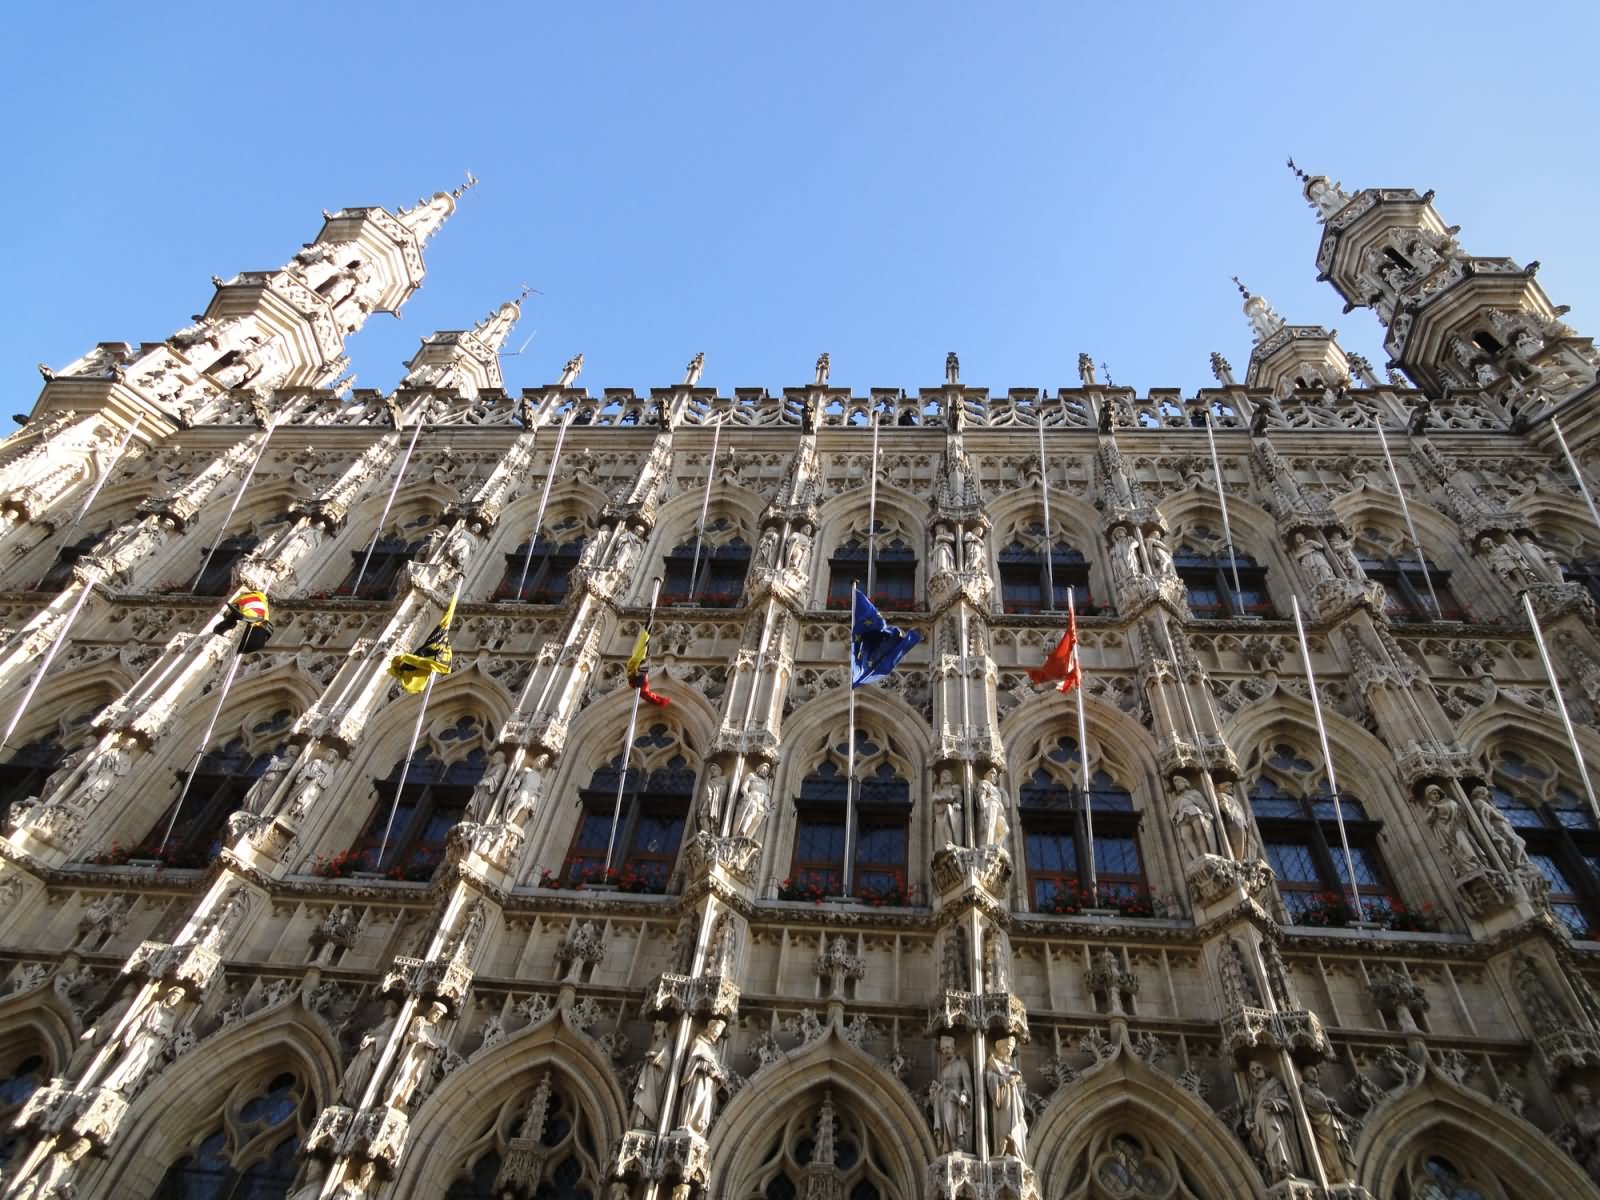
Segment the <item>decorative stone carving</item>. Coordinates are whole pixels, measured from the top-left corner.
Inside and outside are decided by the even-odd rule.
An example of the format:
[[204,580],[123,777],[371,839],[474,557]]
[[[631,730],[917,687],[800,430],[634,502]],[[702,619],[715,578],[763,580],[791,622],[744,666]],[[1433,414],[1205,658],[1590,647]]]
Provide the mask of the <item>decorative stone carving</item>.
[[1261,1062],[1253,1061],[1248,1068],[1250,1086],[1245,1126],[1252,1146],[1262,1163],[1267,1179],[1274,1183],[1287,1179],[1304,1177],[1304,1163],[1295,1137],[1293,1107],[1283,1081],[1269,1072]]
[[565,964],[564,982],[582,982],[584,974],[590,974],[603,959],[605,951],[603,939],[593,922],[586,920],[574,928],[557,949],[556,958],[558,965]]
[[1108,947],[1101,950],[1085,973],[1085,986],[1103,1007],[1102,1011],[1117,1015],[1131,1015],[1134,1001],[1139,991],[1140,981],[1136,973],[1125,967],[1114,951]]
[[928,1086],[927,1104],[930,1111],[935,1145],[937,1154],[971,1153],[971,1123],[973,1099],[973,1085],[971,1068],[964,1058],[957,1055],[953,1038],[941,1038],[938,1042],[939,1061],[935,1076]]
[[865,975],[865,961],[851,951],[849,944],[843,935],[836,935],[816,961],[816,973],[829,983],[829,999],[846,999],[846,984],[860,979]]
[[717,1046],[725,1028],[725,1021],[713,1017],[691,1042],[681,1080],[682,1096],[682,1115],[680,1127],[701,1137],[705,1136],[714,1117],[717,1090],[725,1076]]
[[985,1070],[985,1082],[990,1105],[990,1128],[993,1154],[1000,1157],[1011,1156],[1026,1161],[1028,1132],[1026,1091],[1021,1072],[1013,1061],[1014,1039],[1000,1037],[992,1044]]

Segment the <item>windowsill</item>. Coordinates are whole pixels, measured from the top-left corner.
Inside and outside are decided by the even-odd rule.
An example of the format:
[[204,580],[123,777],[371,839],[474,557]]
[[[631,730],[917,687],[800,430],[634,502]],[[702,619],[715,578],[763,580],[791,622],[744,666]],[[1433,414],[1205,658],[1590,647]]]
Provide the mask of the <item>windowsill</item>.
[[1058,922],[1083,922],[1095,925],[1137,923],[1140,927],[1180,929],[1193,928],[1193,922],[1186,918],[1127,916],[1115,911],[1108,913],[1100,910],[1082,912],[1074,914],[1061,914],[1045,912],[1015,912],[1014,916]]
[[1470,935],[1452,932],[1398,931],[1380,927],[1342,926],[1317,926],[1288,924],[1284,927],[1287,932],[1310,936],[1323,936],[1348,939],[1377,938],[1383,940],[1419,940],[1441,943],[1471,941]]
[[830,896],[814,900],[787,900],[775,898],[761,901],[763,905],[780,906],[784,909],[796,911],[830,908],[842,911],[904,913],[917,911],[920,906],[909,904],[901,905],[875,904],[862,898]]

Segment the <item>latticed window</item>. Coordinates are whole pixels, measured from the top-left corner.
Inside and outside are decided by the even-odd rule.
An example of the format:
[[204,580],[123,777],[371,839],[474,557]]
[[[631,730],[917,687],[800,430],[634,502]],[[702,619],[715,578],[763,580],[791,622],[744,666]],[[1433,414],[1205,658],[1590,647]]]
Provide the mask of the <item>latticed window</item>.
[[1193,1157],[1166,1144],[1148,1129],[1133,1130],[1125,1127],[1099,1133],[1073,1166],[1070,1177],[1079,1183],[1060,1194],[1064,1200],[1213,1200],[1192,1180],[1186,1161]]
[[[857,728],[855,751],[856,782],[851,885],[854,896],[902,903],[908,898],[907,870],[912,796],[903,761],[884,739]],[[846,817],[848,746],[842,732],[814,770],[802,779],[795,803],[796,825],[789,881],[794,890],[815,889],[830,895],[842,895],[846,854]]]
[[52,1074],[45,1054],[29,1048],[13,1049],[5,1059],[0,1059],[0,1135],[0,1168],[6,1167],[15,1156],[22,1141],[21,1135],[11,1129],[11,1121],[31,1096]]
[[752,550],[727,516],[719,516],[707,524],[700,538],[691,538],[674,548],[665,556],[661,603],[724,608],[737,607],[741,599]]
[[1579,936],[1587,936],[1600,927],[1600,833],[1585,798],[1565,784],[1552,763],[1532,751],[1504,751],[1495,759],[1491,797],[1523,839],[1530,859],[1549,884],[1549,900],[1554,913]]
[[[133,858],[160,858],[170,866],[197,868],[210,864],[221,850],[228,817],[240,808],[246,794],[286,746],[283,738],[293,719],[288,709],[280,709],[204,755],[196,765],[186,793],[182,790],[189,775],[188,764],[175,771],[176,782],[174,798],[142,839],[128,851]],[[177,805],[177,819],[172,818]]]
[[[693,794],[696,770],[673,728],[661,722],[635,737],[631,763],[623,780],[620,754],[594,772],[588,785],[579,792],[581,809],[576,832],[560,873],[565,883],[604,882],[609,847],[612,869],[618,872],[625,887],[654,892],[664,892],[674,870],[684,834]],[[619,781],[622,800],[618,806]]]
[[876,538],[870,540],[865,530],[854,533],[835,549],[829,561],[829,587],[826,606],[831,609],[846,609],[850,608],[852,589],[868,592],[869,549],[873,566],[870,600],[883,611],[916,611],[921,607],[916,594],[916,553],[903,537],[880,521],[876,525]]
[[1581,585],[1587,590],[1596,603],[1600,605],[1600,560],[1589,558],[1581,558],[1562,564],[1562,575],[1567,582]]
[[55,736],[48,736],[29,743],[17,749],[6,763],[0,765],[0,823],[3,823],[11,806],[31,796],[38,796],[45,781],[66,755]]
[[36,585],[35,590],[45,592],[58,592],[70,584],[74,565],[93,550],[94,546],[110,531],[109,527],[83,537],[59,550],[53,562]]
[[1413,548],[1407,550],[1406,541],[1398,533],[1370,526],[1356,538],[1355,549],[1361,567],[1370,579],[1383,584],[1385,591],[1385,611],[1393,621],[1404,622],[1463,619],[1464,611],[1450,588],[1450,572],[1442,570]]
[[294,1074],[282,1072],[264,1083],[255,1080],[237,1086],[224,1106],[222,1123],[197,1140],[167,1171],[154,1194],[154,1200],[259,1200],[287,1195],[297,1172],[296,1151],[317,1105],[302,1081]]
[[1397,1200],[1509,1200],[1508,1192],[1491,1172],[1480,1170],[1452,1149],[1450,1156],[1424,1151],[1415,1154],[1397,1189]]
[[207,562],[207,550],[201,550],[196,565],[197,574],[185,582],[179,590],[207,596],[222,596],[231,590],[233,568],[242,558],[256,548],[260,540],[255,533],[247,531],[226,537],[216,545]]
[[580,560],[586,540],[584,532],[574,517],[533,539],[532,546],[525,542],[512,553],[506,555],[506,571],[494,594],[494,600],[512,600],[535,604],[559,604],[566,598],[569,576]]
[[1274,610],[1266,586],[1266,570],[1247,554],[1230,553],[1224,548],[1215,553],[1207,543],[1184,542],[1173,555],[1174,569],[1187,588],[1189,611],[1197,619],[1231,619],[1253,616],[1270,617]]
[[1345,793],[1340,794],[1338,813],[1324,777],[1309,758],[1282,743],[1272,748],[1248,792],[1266,858],[1276,874],[1279,893],[1292,921],[1317,924],[1343,924],[1353,917],[1350,873],[1337,823],[1342,815],[1364,919],[1385,920],[1398,908],[1398,899],[1376,846],[1382,824],[1370,819],[1360,801]]
[[432,516],[422,514],[403,527],[380,535],[373,543],[363,545],[351,551],[352,563],[348,573],[334,591],[335,595],[362,599],[385,600],[394,598],[404,566],[414,560],[427,541],[419,531],[436,523]]
[[[1018,811],[1022,826],[1030,900],[1034,911],[1065,911],[1099,903],[1127,904],[1146,899],[1146,882],[1137,837],[1139,819],[1130,793],[1102,768],[1092,763],[1088,795],[1082,790],[1082,754],[1075,738],[1063,737],[1041,748],[1018,793]],[[1087,895],[1092,857],[1099,895]]]
[[847,1200],[911,1200],[911,1189],[890,1177],[871,1131],[850,1105],[837,1102],[831,1094],[813,1095],[795,1108],[758,1165],[731,1195],[740,1200],[795,1200],[816,1194],[843,1197]]
[[1065,542],[1057,541],[1051,548],[1047,570],[1042,526],[1034,525],[1023,531],[998,553],[998,560],[1003,612],[1024,614],[1067,609],[1069,593],[1078,614],[1091,614],[1097,611],[1089,587],[1089,564],[1082,554]]
[[[444,1194],[446,1200],[499,1200],[508,1195],[529,1196],[536,1200],[598,1200],[603,1186],[601,1148],[597,1145],[590,1118],[563,1081],[547,1070],[531,1094],[514,1097],[501,1104],[483,1133],[474,1140],[463,1157],[457,1176]],[[526,1153],[530,1142],[538,1153]]]
[[443,858],[448,834],[465,815],[474,790],[487,765],[481,722],[473,716],[460,717],[436,733],[433,744],[420,747],[408,765],[397,762],[386,778],[374,782],[378,800],[361,835],[348,857],[350,864],[362,870],[382,872],[397,878],[418,881],[430,879]]

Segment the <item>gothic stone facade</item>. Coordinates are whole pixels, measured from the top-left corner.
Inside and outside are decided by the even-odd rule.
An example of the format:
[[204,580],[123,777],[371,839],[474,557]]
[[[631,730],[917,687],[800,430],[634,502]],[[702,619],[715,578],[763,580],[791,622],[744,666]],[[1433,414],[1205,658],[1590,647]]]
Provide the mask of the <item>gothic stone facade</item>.
[[[1562,322],[1528,266],[1466,254],[1425,196],[1406,189],[1346,192],[1319,176],[1304,183],[1321,230],[1317,270],[1386,326],[1387,381],[1316,326],[1291,326],[1247,293],[1254,343],[1243,382],[1215,355],[1218,388],[1134,395],[1080,367],[1081,387],[997,394],[964,384],[953,355],[939,387],[857,393],[816,376],[780,394],[702,389],[698,356],[678,386],[588,393],[575,358],[552,386],[506,395],[496,357],[519,306],[427,340],[388,395],[342,384],[344,339],[421,282],[423,245],[459,198],[337,212],[285,268],[221,279],[201,320],[158,344],[105,344],[52,372],[25,426],[0,446],[0,674],[9,724],[0,864],[0,1093],[6,1197],[240,1196],[1162,1200],[1600,1196],[1599,832],[1526,612],[1535,612],[1587,762],[1600,763],[1599,541],[1551,417],[1590,479],[1600,477],[1595,349]],[[858,689],[850,744],[845,603],[869,562],[880,607],[925,638],[887,682]],[[421,703],[384,670],[438,621],[459,580],[454,666]],[[264,651],[240,658],[211,628],[238,587],[267,590],[277,630]],[[1026,677],[1060,638],[1069,588],[1080,615],[1083,703]],[[634,696],[623,668],[660,575],[650,682],[671,706],[645,706],[622,761]],[[1324,712],[1334,799],[1292,613],[1299,604]]]

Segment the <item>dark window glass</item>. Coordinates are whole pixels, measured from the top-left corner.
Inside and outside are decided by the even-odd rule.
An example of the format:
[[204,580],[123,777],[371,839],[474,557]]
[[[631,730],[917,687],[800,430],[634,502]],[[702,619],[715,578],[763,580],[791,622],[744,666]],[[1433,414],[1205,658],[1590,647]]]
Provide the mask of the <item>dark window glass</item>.
[[1588,936],[1600,926],[1600,837],[1586,803],[1568,788],[1557,786],[1545,804],[1535,801],[1529,791],[1549,787],[1550,776],[1509,751],[1496,763],[1497,780],[1491,792],[1494,805],[1502,811],[1526,844],[1530,860],[1549,884],[1549,900],[1555,914],[1579,936]]
[[446,841],[451,830],[464,816],[474,788],[487,765],[483,749],[475,749],[463,758],[447,765],[427,751],[418,753],[401,781],[401,764],[396,764],[389,777],[375,782],[378,798],[365,829],[352,851],[361,870],[382,872],[401,879],[417,881],[430,879],[444,856]]
[[73,566],[82,558],[91,552],[97,543],[111,531],[107,528],[85,536],[59,550],[53,563],[46,571],[34,590],[46,592],[58,592],[71,583]]
[[[602,881],[609,845],[612,849],[612,866],[623,879],[624,885],[643,891],[663,892],[669,883],[683,839],[695,783],[695,773],[681,755],[673,755],[665,765],[652,770],[630,767],[623,782],[620,810],[617,805],[621,763],[620,757],[593,773],[588,787],[580,790],[579,797],[582,808],[574,837],[562,866],[561,878],[568,883]],[[666,747],[675,739],[665,724],[657,724],[635,738],[636,750]],[[614,814],[616,818],[615,842],[611,840]]]
[[[424,544],[422,539],[411,540],[399,535],[386,535],[378,539],[372,546],[369,560],[366,546],[352,552],[352,565],[347,575],[334,591],[336,595],[363,599],[386,600],[394,598],[404,566],[413,560]],[[367,563],[364,574],[361,565],[365,559]],[[357,587],[358,574],[361,582]]]
[[[1087,809],[1080,785],[1064,783],[1041,765],[1019,788],[1019,811],[1022,822],[1029,892],[1035,912],[1054,909],[1057,895],[1069,898],[1088,890],[1091,862],[1099,891],[1094,903],[1111,903],[1144,895],[1146,884],[1137,838],[1139,819],[1129,793],[1101,770],[1090,778]],[[1063,738],[1045,756],[1077,773],[1081,760],[1075,739]]]
[[[243,737],[237,737],[204,755],[196,766],[186,792],[183,787],[190,776],[187,768],[176,772],[175,798],[130,854],[136,858],[159,858],[174,867],[202,868],[213,862],[222,847],[228,817],[237,811],[249,790],[284,749],[283,743],[255,756],[246,751]],[[260,729],[288,726],[289,714],[285,711]],[[178,818],[172,820],[175,806]]]
[[1360,562],[1368,577],[1385,587],[1385,611],[1393,620],[1405,622],[1440,620],[1462,620],[1464,613],[1449,585],[1450,573],[1413,557],[1409,559],[1383,558],[1362,558]]
[[0,765],[0,823],[2,825],[11,806],[31,796],[38,796],[45,781],[60,763],[64,755],[63,748],[52,739],[46,737],[18,748],[6,763]]
[[[1341,795],[1337,814],[1332,796],[1324,792],[1301,797],[1286,790],[1265,775],[1254,782],[1249,800],[1260,831],[1267,860],[1277,877],[1278,892],[1293,921],[1338,903],[1350,904],[1349,872],[1338,828],[1338,817],[1342,815],[1364,916],[1368,919],[1380,919],[1395,907],[1397,899],[1376,846],[1381,824],[1369,819],[1359,801]],[[1276,764],[1290,768],[1310,769],[1310,762],[1296,758],[1288,747],[1279,747]]]
[[1067,610],[1069,592],[1077,613],[1091,615],[1098,611],[1089,589],[1089,565],[1080,553],[1063,543],[1057,543],[1052,551],[1048,572],[1043,551],[1024,546],[1021,542],[1014,542],[999,552],[998,558],[1003,610],[1008,613],[1028,614],[1048,610]]
[[[900,537],[889,537],[880,531],[872,554],[873,578],[870,598],[876,606],[885,611],[917,611],[921,606],[916,595],[916,554]],[[853,587],[864,592],[868,589],[869,541],[865,534],[856,534],[836,549],[829,563],[829,586],[827,604],[830,609],[848,609]]]
[[1226,619],[1250,616],[1273,616],[1273,610],[1266,585],[1266,569],[1260,566],[1248,555],[1238,554],[1230,557],[1201,552],[1185,546],[1174,557],[1174,568],[1188,591],[1190,613],[1197,619]]
[[494,600],[513,600],[535,604],[560,604],[567,594],[569,577],[581,557],[585,539],[581,536],[559,543],[541,536],[533,543],[531,559],[526,542],[514,553],[506,555],[506,570],[494,594]]
[[206,551],[201,551],[196,576],[181,589],[198,595],[219,596],[231,593],[233,569],[237,562],[258,545],[259,539],[254,533],[242,533],[227,538],[218,544],[206,562]]
[[[707,541],[700,542],[698,556],[694,539],[673,549],[665,558],[660,603],[725,608],[737,607],[741,599],[751,554],[749,545],[737,536],[720,545],[714,545]],[[708,526],[708,532],[718,532],[716,525],[728,528],[726,519]]]
[[[907,884],[908,834],[911,800],[909,783],[896,775],[888,763],[881,763],[874,772],[857,779],[852,891],[857,896],[905,899]],[[832,761],[827,761],[802,781],[796,805],[796,834],[789,879],[797,886],[819,887],[828,894],[839,895],[844,883],[843,872],[846,850],[846,778]],[[858,730],[858,753],[877,753],[877,748]]]

